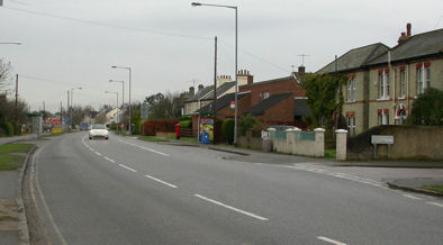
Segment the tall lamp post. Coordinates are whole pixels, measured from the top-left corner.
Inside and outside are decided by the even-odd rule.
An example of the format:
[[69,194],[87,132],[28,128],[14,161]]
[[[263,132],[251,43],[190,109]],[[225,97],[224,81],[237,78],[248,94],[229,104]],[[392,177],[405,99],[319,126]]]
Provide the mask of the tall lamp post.
[[82,90],[82,87],[78,87],[74,88],[71,88],[70,91],[70,101],[71,99],[70,104],[71,108],[70,112],[71,124],[72,129],[74,128],[73,111],[73,100],[74,90]]
[[132,108],[131,101],[131,83],[132,71],[131,67],[115,66],[115,65],[111,67],[114,69],[123,69],[128,70],[129,74],[129,97],[128,101],[129,105],[129,126],[128,124],[129,135],[132,135],[132,122],[131,124],[132,118],[132,111],[131,106]]
[[227,8],[235,10],[235,102],[234,123],[234,142],[232,143],[236,144],[237,142],[237,126],[238,122],[237,118],[238,112],[238,7],[236,6],[227,5],[215,4],[210,4],[197,2],[193,2],[190,4],[194,7],[198,7],[202,6],[213,7]]
[[[117,116],[117,124],[118,125],[120,121],[119,112],[119,105],[118,98],[119,94],[120,93],[116,92],[105,91],[105,94],[115,94],[116,96],[116,100]],[[119,127],[117,125],[117,132],[118,132]]]
[[124,101],[125,91],[125,87],[124,83],[125,83],[122,79],[121,81],[117,80],[111,80],[113,79],[109,80],[109,83],[121,83],[122,85],[122,91],[121,93],[122,100],[121,102],[123,108],[124,106]]

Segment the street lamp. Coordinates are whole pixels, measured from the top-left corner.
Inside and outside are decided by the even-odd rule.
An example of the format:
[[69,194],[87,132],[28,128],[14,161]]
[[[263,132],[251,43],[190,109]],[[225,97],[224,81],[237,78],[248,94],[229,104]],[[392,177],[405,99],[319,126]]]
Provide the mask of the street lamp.
[[194,7],[206,6],[211,7],[216,7],[234,9],[235,11],[235,102],[234,123],[234,144],[238,143],[237,142],[237,127],[238,121],[237,123],[238,107],[238,7],[236,6],[227,5],[215,4],[210,4],[197,2],[193,2],[190,4]]
[[110,68],[117,69],[123,69],[128,70],[129,74],[129,97],[128,101],[129,105],[129,126],[128,124],[129,135],[132,135],[132,122],[131,124],[132,118],[132,111],[131,106],[132,108],[131,101],[131,83],[132,71],[131,67],[115,66],[115,65]]
[[117,116],[117,133],[119,128],[118,126],[120,121],[119,112],[119,105],[118,98],[119,94],[120,93],[116,92],[105,91],[105,94],[115,94],[116,96],[116,100]]
[[70,97],[71,100],[70,103],[71,108],[70,113],[71,122],[71,126],[72,130],[74,127],[73,112],[73,95],[74,90],[82,90],[82,87],[78,87],[74,88],[71,88],[70,91],[71,92]]
[[[114,80],[110,79],[109,82],[110,83],[121,83],[122,85],[122,94],[121,92],[122,99],[122,103],[121,101],[122,107],[124,107],[124,103],[125,89],[124,82],[123,80],[119,81],[120,80]],[[119,122],[118,127],[120,127],[120,123],[122,122]]]

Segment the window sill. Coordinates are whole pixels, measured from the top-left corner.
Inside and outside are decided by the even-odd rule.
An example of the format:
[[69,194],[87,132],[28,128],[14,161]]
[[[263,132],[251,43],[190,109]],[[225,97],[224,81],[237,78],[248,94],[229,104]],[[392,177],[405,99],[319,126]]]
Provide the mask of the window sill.
[[390,99],[390,97],[381,97],[375,100],[379,101],[389,101]]
[[406,96],[402,96],[397,98],[399,100],[405,100],[406,98]]

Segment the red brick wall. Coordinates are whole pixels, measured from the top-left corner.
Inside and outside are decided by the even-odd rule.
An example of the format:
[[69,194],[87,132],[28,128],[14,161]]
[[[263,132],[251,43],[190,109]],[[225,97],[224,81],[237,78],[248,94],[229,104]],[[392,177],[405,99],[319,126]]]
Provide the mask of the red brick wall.
[[289,97],[277,104],[270,108],[263,114],[263,115],[256,117],[267,125],[280,124],[293,124],[294,120],[293,116],[294,104],[294,100],[292,96],[289,96]]
[[289,78],[280,79],[273,82],[258,83],[247,86],[240,86],[240,92],[245,91],[251,91],[251,105],[255,105],[261,101],[260,93],[269,92],[270,95],[283,93],[292,92],[294,96],[301,96],[299,97],[305,96],[305,91],[297,81],[292,77],[287,77]]
[[[239,108],[238,113],[240,117],[250,106],[250,94],[248,94],[242,97],[238,100]],[[226,118],[234,118],[234,109],[231,109],[230,106],[228,106],[222,109],[217,112],[217,118],[222,120]]]

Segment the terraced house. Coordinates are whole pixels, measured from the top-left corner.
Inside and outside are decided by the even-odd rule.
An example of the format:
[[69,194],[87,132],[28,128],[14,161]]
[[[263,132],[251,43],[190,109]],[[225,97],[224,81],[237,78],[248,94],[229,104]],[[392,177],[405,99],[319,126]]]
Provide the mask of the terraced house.
[[413,101],[429,87],[443,89],[443,29],[411,35],[411,25],[408,24],[406,30],[401,35],[396,46],[391,48],[381,43],[373,44],[353,49],[346,53],[317,72],[320,73],[332,73],[336,72],[346,74],[348,78],[347,84],[343,85],[342,90],[345,100],[342,110],[351,136],[358,134],[372,127],[379,125],[400,125],[404,123],[411,111]]

